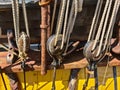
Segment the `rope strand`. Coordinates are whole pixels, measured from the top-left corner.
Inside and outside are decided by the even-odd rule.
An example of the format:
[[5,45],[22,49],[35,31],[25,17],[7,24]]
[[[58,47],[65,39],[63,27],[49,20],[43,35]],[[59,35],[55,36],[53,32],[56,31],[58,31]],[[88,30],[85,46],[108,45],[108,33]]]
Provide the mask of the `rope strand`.
[[24,18],[26,31],[27,34],[30,38],[29,28],[28,24],[28,20],[27,16],[26,7],[25,0],[22,0],[22,5]]

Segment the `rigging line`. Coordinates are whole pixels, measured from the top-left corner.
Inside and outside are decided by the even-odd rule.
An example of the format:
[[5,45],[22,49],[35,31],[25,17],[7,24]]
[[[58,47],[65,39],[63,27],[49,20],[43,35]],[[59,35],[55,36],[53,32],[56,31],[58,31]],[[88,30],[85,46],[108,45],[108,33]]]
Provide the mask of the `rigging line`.
[[[18,36],[16,37],[19,37],[20,33],[19,20],[19,0],[16,0],[16,28],[17,30],[16,31]],[[17,39],[17,41],[18,41],[18,40]]]
[[16,19],[16,1],[15,0],[11,0],[12,4],[12,8],[13,20],[14,25],[15,35],[16,43],[18,39],[17,27],[16,22],[17,22]]
[[56,66],[54,66],[53,74],[53,78],[52,89],[50,90],[56,90],[55,84],[56,74]]
[[93,34],[91,39],[93,40],[95,37],[95,32],[97,28],[100,16],[100,13],[102,9],[103,0],[101,0],[100,5],[98,12],[98,15],[96,19],[96,22],[93,28],[95,28],[93,30]]
[[95,84],[95,90],[98,90],[98,76],[97,69],[97,65],[95,63],[94,68],[94,72]]
[[70,3],[70,0],[67,0],[67,5],[66,10],[64,23],[63,32],[62,40],[61,49],[62,50],[64,45],[65,37],[66,33],[65,35],[66,31],[65,33],[67,26],[68,16]]
[[69,34],[71,30],[70,30],[72,26],[73,22],[72,24],[73,20],[71,19],[73,19],[75,11],[75,4],[74,6],[75,2],[76,1],[72,1],[72,7],[71,5],[70,15],[68,21],[68,22],[66,33],[65,37],[66,36],[65,38],[65,42],[67,42],[68,34]]
[[19,59],[23,57],[20,56],[15,52],[9,49],[3,44],[0,43],[0,46],[4,49],[11,52],[13,54],[17,56],[18,56],[19,60],[18,60],[13,64],[11,65],[14,65],[19,63],[23,60]]
[[94,15],[92,22],[92,24],[90,30],[90,31],[87,42],[89,42],[92,38],[93,40],[94,34],[95,36],[95,31],[97,27],[98,20],[100,15],[100,13],[102,6],[103,0],[98,0],[97,4]]
[[[51,35],[53,33],[53,29],[55,17],[57,4],[57,0],[54,0],[54,5],[52,18],[51,25]],[[70,0],[68,0],[68,1],[69,1]]]
[[[110,52],[110,49],[111,49],[111,38],[112,38],[112,33],[113,33],[113,30],[110,32],[110,36],[108,37],[108,40],[107,40],[108,43],[107,45],[104,45],[104,47],[103,48],[105,47],[106,49],[102,49],[105,50],[105,53]],[[97,63],[101,62],[106,55],[106,54]],[[113,27],[112,27],[113,28]],[[105,46],[106,46],[106,47]],[[110,53],[109,54],[110,54]],[[110,56],[110,55],[109,55]]]
[[104,36],[106,29],[108,21],[108,19],[109,17],[112,4],[112,1],[114,0],[110,0],[110,2],[108,8],[107,14],[105,20],[102,33],[100,41],[99,45],[100,44],[97,52],[96,57],[100,54],[102,46],[104,42],[103,43]]
[[[120,5],[120,1],[119,0],[115,0],[115,3],[113,8],[112,15],[110,19],[110,22],[108,27],[107,35],[106,34],[105,45],[104,45],[103,49],[105,49],[105,47],[107,45],[108,42],[108,39],[109,37],[111,38],[112,37],[113,27],[114,27],[115,21],[116,20],[116,16],[117,16],[118,10]],[[110,31],[111,31],[111,32]],[[110,34],[109,34],[110,33]],[[109,36],[110,35],[110,36]]]
[[105,80],[106,78],[109,65],[108,62],[109,64],[109,59],[107,62],[107,67],[106,65],[105,71],[102,82],[103,86],[105,84]]
[[67,29],[65,35],[65,39],[64,37],[65,41],[64,39],[66,45],[64,53],[65,52],[66,53],[67,52],[68,42],[67,43],[70,32],[71,27],[70,29],[71,26],[72,28],[72,18],[74,15],[74,7],[75,9],[74,5],[74,1],[72,1],[72,6],[70,12],[70,16],[69,16]]
[[59,14],[57,25],[56,29],[56,33],[54,46],[56,46],[58,39],[59,34],[61,31],[63,23],[63,19],[65,11],[66,4],[66,0],[62,0],[60,9]]
[[[67,31],[68,31],[70,32],[66,32],[66,39],[65,37],[66,46],[65,53],[67,50],[68,46],[71,33],[72,33],[75,22],[77,16],[78,8],[78,0],[74,0],[72,4],[72,8],[70,13],[70,17],[68,23]],[[72,18],[73,15],[73,20]]]
[[27,14],[26,7],[25,0],[22,0],[22,5],[24,18],[26,31],[27,35],[30,37],[29,29],[28,22]]
[[[91,74],[88,72],[87,73],[85,83],[84,82],[82,90],[86,90],[86,88],[88,85],[89,79]],[[92,70],[91,63],[92,62],[89,62],[91,60],[89,60],[88,59],[89,65],[90,66],[85,69],[89,68],[88,69],[90,72]]]
[[[106,75],[107,75],[107,71],[109,66],[110,57],[110,53],[111,45],[110,46],[109,48],[108,46],[108,52],[107,65],[105,69],[105,72],[103,78],[102,83],[104,86]],[[109,44],[112,44],[110,43],[109,41]],[[110,40],[110,39],[109,38],[109,40]]]
[[15,55],[18,56],[17,53],[16,53],[8,48],[3,44],[0,43],[0,47],[1,47],[6,50],[11,52]]
[[113,72],[114,84],[114,90],[117,90],[117,73],[116,66],[113,66]]
[[21,66],[23,70],[24,83],[24,90],[26,90],[26,78],[25,65],[25,58],[22,62]]
[[72,18],[74,14],[74,1],[72,1],[72,5],[70,11],[70,15],[68,21],[68,23],[65,35],[65,42],[67,41],[68,33],[69,35],[70,28],[72,21],[71,23],[72,19]]
[[[109,54],[110,54],[111,44],[110,40],[111,42],[111,38],[109,36],[108,43],[106,46],[106,49],[104,49],[106,54],[107,53],[109,52]],[[97,63],[97,64],[101,62],[106,55],[105,53],[104,55]],[[111,31],[111,33],[112,33],[112,32]],[[109,56],[110,56],[110,55],[109,55]]]
[[98,26],[98,31],[96,36],[94,42],[92,49],[93,50],[94,50],[100,37],[100,36],[102,29],[104,21],[106,14],[107,9],[109,4],[109,0],[107,0],[105,5],[104,9],[100,23],[99,28]]
[[[103,85],[105,81],[105,78],[106,78],[107,72],[109,66],[109,61],[110,61],[110,49],[111,49],[111,42],[110,42],[111,41],[111,38],[109,37],[109,45],[107,45],[107,49],[106,50],[108,49],[108,59],[107,59],[107,65],[105,70],[105,73],[104,72],[103,81],[102,82]],[[106,51],[107,52],[107,51]]]
[[[116,70],[116,66],[113,66],[113,77],[114,77],[114,90],[117,90],[117,70]],[[113,21],[115,24],[116,16],[117,16],[117,12],[118,12],[119,6],[120,5],[120,1],[118,0],[116,1],[118,3],[116,7],[118,8],[116,9],[116,15]],[[112,26],[112,29],[111,28],[110,37],[109,37],[109,44],[112,37],[112,33],[113,33],[113,27],[114,25]],[[111,45],[110,45],[111,48]],[[118,1],[118,2],[117,1]],[[118,6],[118,7],[117,6]]]
[[85,83],[83,85],[83,89],[81,90],[86,90],[86,88],[88,85],[89,80],[90,76],[89,72],[87,75],[87,77]]
[[19,63],[23,60],[19,59],[23,57],[20,56],[15,52],[6,47],[5,45],[0,43],[0,47],[1,47],[6,50],[11,52],[13,54],[17,56],[18,56],[19,60],[18,60],[13,64],[11,65],[14,65]]

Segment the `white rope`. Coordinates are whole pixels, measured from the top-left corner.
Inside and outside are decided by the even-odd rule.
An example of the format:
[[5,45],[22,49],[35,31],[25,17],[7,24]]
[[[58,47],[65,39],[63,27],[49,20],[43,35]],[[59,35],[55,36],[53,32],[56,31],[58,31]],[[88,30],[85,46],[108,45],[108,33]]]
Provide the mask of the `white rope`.
[[88,42],[92,39],[91,38],[93,39],[94,35],[97,25],[100,14],[101,9],[103,1],[104,0],[98,0],[95,12],[92,22],[91,26],[90,31],[87,42]]
[[112,4],[112,1],[114,0],[110,0],[109,6],[108,9],[107,14],[105,18],[104,25],[102,31],[102,35],[101,35],[99,47],[97,52],[96,57],[99,56],[99,55],[101,51],[102,46],[104,42],[103,41],[104,38],[107,25],[109,16],[110,16],[110,12]]
[[65,13],[66,1],[67,0],[62,0],[61,5],[61,6],[58,19],[56,30],[56,33],[54,46],[56,46],[58,39],[58,37],[61,31],[63,22],[63,18]]
[[[51,23],[51,35],[53,31],[53,29],[54,21],[55,17],[57,4],[57,0],[54,0],[54,6],[52,18]],[[68,0],[68,1],[69,1],[70,0]]]
[[106,37],[104,47],[103,49],[105,49],[108,42],[108,38],[111,38],[112,36],[113,29],[115,22],[118,11],[120,4],[120,0],[115,0],[115,2],[112,13],[112,16],[111,16],[109,25]]
[[67,31],[65,36],[67,37],[65,39],[66,45],[65,53],[67,50],[68,46],[71,33],[72,33],[75,22],[77,16],[78,10],[78,0],[74,0],[72,3],[72,5],[70,13],[70,17],[69,18],[67,30],[68,32]]
[[28,20],[27,16],[26,7],[25,0],[22,0],[23,13],[24,17],[25,25],[27,35],[30,37],[29,28],[28,24]]
[[16,0],[16,23],[17,33],[18,37],[17,35],[18,38],[20,33],[19,20],[19,0]]
[[98,26],[98,31],[96,36],[94,42],[92,49],[93,50],[94,50],[100,37],[100,36],[102,29],[105,17],[107,9],[109,4],[109,0],[107,0],[105,5],[104,9],[100,23],[99,28]]
[[68,0],[67,3],[66,11],[65,15],[65,19],[64,23],[63,32],[62,41],[61,48],[62,50],[64,45],[66,32],[67,27],[68,15],[70,3],[70,0]]
[[16,12],[17,11],[16,8],[17,3],[16,5],[16,0],[11,0],[12,4],[12,8],[13,18],[14,27],[15,33],[16,43],[18,40],[18,35],[19,37],[18,32],[17,29],[18,31],[17,24]]

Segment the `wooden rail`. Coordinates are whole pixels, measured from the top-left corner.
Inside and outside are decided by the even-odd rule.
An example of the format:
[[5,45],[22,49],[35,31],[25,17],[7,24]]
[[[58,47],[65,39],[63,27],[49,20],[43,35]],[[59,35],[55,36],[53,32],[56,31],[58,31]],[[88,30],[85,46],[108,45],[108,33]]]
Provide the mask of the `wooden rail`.
[[[83,57],[82,52],[76,52],[71,55],[66,57],[63,62],[58,68],[59,69],[68,69],[81,68],[85,68],[88,64],[87,60]],[[19,63],[14,65],[13,63],[13,65],[7,64],[6,59],[7,52],[0,52],[0,65],[2,69],[3,72],[12,73],[18,72],[22,72],[21,64]],[[41,71],[41,65],[39,61],[40,61],[40,57],[38,52],[32,51],[31,52],[30,50],[29,55],[31,59],[26,62],[26,71]],[[114,57],[112,57],[109,63],[109,66],[120,66],[120,60],[118,58]],[[107,56],[102,62],[97,65],[99,66],[106,66],[107,62]],[[50,63],[51,60],[46,60],[50,62],[47,63],[47,69],[52,69],[51,64],[50,66],[51,61]]]

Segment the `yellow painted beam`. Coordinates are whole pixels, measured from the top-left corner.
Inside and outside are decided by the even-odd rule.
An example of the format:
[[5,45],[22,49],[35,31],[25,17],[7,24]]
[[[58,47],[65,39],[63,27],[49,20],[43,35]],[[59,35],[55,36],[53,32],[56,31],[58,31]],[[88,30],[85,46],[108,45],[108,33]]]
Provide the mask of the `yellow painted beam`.
[[[51,90],[52,82],[52,78],[53,70],[48,70],[48,73],[44,76],[41,75],[40,72],[30,71],[32,72],[27,72],[26,75],[27,85],[26,83],[27,87],[27,90]],[[102,83],[103,81],[103,77],[105,70],[106,67],[100,67],[98,68],[99,82],[99,90],[114,90],[114,82],[112,73],[112,69],[110,66],[108,69],[104,84]],[[67,90],[70,73],[70,70],[66,70],[60,69],[62,70],[57,70],[56,83],[56,90]],[[85,69],[81,69],[78,75],[78,82],[77,87],[76,85],[77,90],[82,90],[83,85],[85,81],[86,76]],[[89,81],[88,86],[86,90],[94,90],[94,79],[92,74],[91,77]],[[120,80],[120,67],[117,67],[117,72],[118,78],[117,76],[118,86],[118,90],[120,90],[120,84],[119,86]],[[22,83],[22,87],[24,87],[23,73],[21,72],[19,73],[17,73],[20,81]],[[9,80],[8,80],[6,75],[4,74],[5,79],[8,90],[10,90]],[[4,87],[1,77],[0,78],[0,90],[5,90]]]

